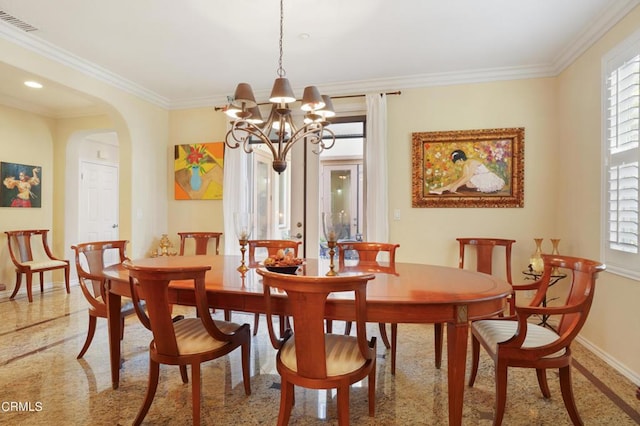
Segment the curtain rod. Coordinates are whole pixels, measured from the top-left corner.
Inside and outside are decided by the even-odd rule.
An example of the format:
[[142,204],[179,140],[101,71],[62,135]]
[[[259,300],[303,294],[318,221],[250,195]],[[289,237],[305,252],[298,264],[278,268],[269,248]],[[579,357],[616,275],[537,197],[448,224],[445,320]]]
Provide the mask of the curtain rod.
[[[362,97],[367,96],[364,94],[356,94],[352,95],[349,95],[333,96],[330,98],[335,99],[354,98],[358,97]],[[401,95],[401,91],[396,91],[392,92],[387,92],[383,94],[387,95]],[[227,107],[225,106],[223,107],[218,106],[214,107],[215,111],[219,111],[223,110]],[[258,105],[269,105],[272,103],[268,102],[263,102],[265,103],[258,103]]]

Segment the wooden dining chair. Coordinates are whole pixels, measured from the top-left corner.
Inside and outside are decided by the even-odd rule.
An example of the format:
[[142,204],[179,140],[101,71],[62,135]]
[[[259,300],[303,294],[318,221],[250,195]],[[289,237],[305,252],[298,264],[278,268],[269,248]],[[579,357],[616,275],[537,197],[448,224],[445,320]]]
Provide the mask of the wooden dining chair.
[[[131,292],[136,312],[142,324],[152,332],[153,336],[149,349],[150,363],[149,383],[143,404],[134,421],[134,425],[139,425],[145,417],[154,398],[159,379],[159,364],[179,365],[184,383],[188,382],[186,366],[191,365],[193,425],[200,425],[201,384],[200,363],[221,357],[240,347],[242,352],[242,366],[245,395],[251,395],[249,369],[251,338],[249,324],[240,325],[228,322],[215,320],[210,315],[205,286],[205,275],[211,266],[151,267],[137,266],[128,261],[123,261],[123,267],[129,271]],[[173,280],[193,281],[198,317],[180,319],[176,321],[172,318],[168,295],[168,285]],[[139,308],[140,295],[144,296],[147,312]]]
[[[472,367],[468,386],[473,386],[478,370],[480,346],[484,347],[494,362],[496,383],[496,411],[493,425],[501,425],[504,415],[507,392],[507,371],[509,367],[535,368],[539,386],[544,397],[549,399],[550,393],[546,376],[546,369],[559,368],[560,387],[565,406],[574,425],[582,425],[573,396],[571,377],[571,344],[580,331],[586,320],[592,303],[595,284],[598,273],[605,270],[605,265],[595,261],[574,257],[543,254],[544,271],[540,280],[525,286],[515,286],[514,290],[537,288],[535,296],[528,307],[515,306],[515,316],[474,321],[471,325],[472,337]],[[571,281],[564,305],[543,307],[542,302],[549,287],[554,267],[566,270]],[[528,321],[531,316],[552,315],[560,319],[556,330]]]
[[[390,273],[395,274],[395,250],[401,246],[398,244],[370,242],[337,242],[339,271],[346,271],[351,270],[364,272],[381,273]],[[385,323],[379,323],[379,330],[385,347],[391,351],[391,373],[395,375],[397,336],[397,324],[391,324],[391,341],[388,337]],[[347,256],[353,256],[354,254],[358,260],[352,265],[347,265]],[[346,321],[345,328],[345,334],[349,334],[351,330],[351,323]],[[387,259],[380,259],[386,255]],[[329,324],[329,332],[332,328]]]
[[23,274],[26,276],[26,281],[28,301],[33,302],[32,290],[33,274],[38,272],[40,280],[40,291],[43,292],[44,284],[44,272],[60,269],[64,269],[64,276],[66,288],[66,293],[70,293],[69,275],[70,271],[70,265],[68,260],[61,259],[54,256],[48,244],[47,238],[48,230],[38,229],[40,230],[24,230],[6,231],[8,246],[10,257],[15,267],[16,275],[16,285],[9,299],[14,299],[20,288]]
[[[511,259],[512,246],[516,241],[511,239],[491,238],[456,238],[459,244],[459,269],[465,269],[465,255],[468,247],[475,247],[475,270],[479,272],[493,275],[494,247],[504,247],[505,258],[505,279],[513,286]],[[434,330],[435,364],[438,369],[441,367],[443,347],[443,323],[434,323]],[[515,305],[515,295],[512,295],[508,301],[510,313],[513,314]]]
[[187,243],[188,239],[193,239],[195,243],[195,252],[192,254],[199,255],[203,255],[208,253],[208,246],[210,241],[213,240],[215,244],[215,254],[219,256],[219,247],[222,234],[221,232],[178,232],[180,239],[180,244],[179,255],[185,255],[185,245],[189,245]]
[[[368,377],[369,416],[375,416],[376,338],[366,339],[366,294],[368,281],[374,278],[374,274],[363,274],[327,277],[280,274],[259,269],[258,274],[262,275],[269,335],[274,348],[278,350],[276,357],[276,366],[281,378],[281,388],[280,406],[277,424],[283,426],[288,424],[294,402],[294,386],[316,389],[337,389],[338,408],[338,425],[349,425],[349,397],[350,385]],[[355,295],[353,312],[356,323],[356,336],[325,333],[324,319],[327,315],[325,302],[331,293],[351,292]],[[293,329],[288,328],[283,337],[277,338],[271,321],[274,313],[284,310],[292,317]],[[286,299],[281,293],[286,292]]]
[[[270,256],[276,255],[279,250],[293,250],[294,257],[298,257],[298,250],[301,244],[301,241],[287,240],[248,240],[248,263],[250,268],[255,268],[259,266],[261,261]],[[254,316],[254,322],[253,335],[255,336],[258,330],[260,314],[256,313]],[[280,330],[283,334],[286,327],[285,323],[287,320],[285,316],[280,316]],[[257,260],[256,251],[262,248],[263,250],[264,258]]]
[[[106,280],[102,272],[105,267],[122,262],[127,259],[126,250],[127,240],[116,240],[112,241],[102,241],[82,243],[71,246],[75,253],[75,264],[80,288],[89,305],[88,311],[89,315],[88,333],[84,344],[76,359],[82,358],[91,344],[96,330],[97,318],[107,318],[106,291]],[[125,318],[135,313],[131,298],[122,298],[120,313],[121,331],[120,339],[123,339]]]

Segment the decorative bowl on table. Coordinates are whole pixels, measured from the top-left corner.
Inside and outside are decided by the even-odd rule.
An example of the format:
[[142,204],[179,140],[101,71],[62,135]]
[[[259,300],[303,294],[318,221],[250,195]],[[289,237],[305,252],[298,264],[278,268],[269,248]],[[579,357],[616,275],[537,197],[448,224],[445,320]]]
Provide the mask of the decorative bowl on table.
[[262,262],[262,266],[263,266],[269,271],[278,273],[289,274],[296,274],[297,270],[304,263],[304,259],[293,257],[292,254],[279,251],[276,255],[268,257]]
[[267,270],[272,272],[286,274],[295,275],[300,265],[294,265],[292,266],[264,266]]

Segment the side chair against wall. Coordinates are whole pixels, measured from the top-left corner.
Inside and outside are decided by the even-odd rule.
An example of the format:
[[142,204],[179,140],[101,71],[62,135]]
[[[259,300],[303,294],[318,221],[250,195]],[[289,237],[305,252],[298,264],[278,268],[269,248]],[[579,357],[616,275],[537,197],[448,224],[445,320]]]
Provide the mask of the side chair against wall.
[[[127,240],[113,240],[82,243],[71,246],[75,253],[75,262],[80,288],[89,305],[89,327],[85,342],[77,358],[82,358],[91,344],[96,328],[97,318],[107,318],[106,293],[106,280],[102,274],[102,270],[107,266],[122,262],[127,259],[126,250]],[[122,298],[120,313],[121,329],[121,340],[124,335],[124,323],[126,317],[135,313],[132,301],[128,298]]]
[[[279,250],[292,250],[295,257],[298,257],[298,252],[301,242],[292,240],[248,240],[248,263],[250,268],[258,267],[264,259],[256,260],[256,250],[260,248],[266,249],[266,257],[276,255]],[[257,334],[259,323],[259,315],[257,312],[254,317],[254,321],[253,336]],[[280,315],[280,329],[281,333],[284,333],[286,317]]]
[[[390,273],[395,274],[395,250],[401,246],[398,244],[370,242],[338,242],[338,259],[339,271],[351,270],[355,270],[363,272],[384,273]],[[391,373],[395,375],[397,336],[397,324],[391,324],[391,340],[389,341],[386,331],[386,324],[379,322],[379,328],[382,340],[386,348],[391,350]],[[346,256],[349,251],[357,253],[358,260],[356,265],[350,266],[346,265]],[[388,257],[387,261],[380,263],[378,259],[380,253],[386,253]],[[346,321],[345,328],[345,334],[349,334],[351,330],[351,323]],[[332,328],[329,324],[329,332]]]
[[221,232],[178,232],[180,239],[180,244],[179,255],[185,255],[185,245],[188,239],[193,239],[195,243],[195,252],[192,254],[199,255],[207,254],[209,241],[214,239],[215,245],[215,254],[219,256],[219,247],[222,234]]
[[48,230],[17,230],[13,231],[6,231],[9,253],[16,270],[16,282],[14,290],[9,298],[14,299],[20,288],[22,280],[22,273],[26,276],[27,295],[29,302],[33,302],[32,289],[32,279],[33,273],[38,273],[40,280],[40,291],[43,292],[44,278],[44,272],[59,269],[64,269],[66,292],[70,293],[69,275],[70,269],[69,261],[55,257],[49,247],[47,239]]
[[[459,245],[459,269],[465,269],[465,257],[467,246],[475,247],[476,257],[476,271],[492,275],[493,267],[493,255],[495,246],[504,247],[506,275],[506,280],[513,286],[511,258],[512,246],[516,241],[511,239],[491,238],[457,238]],[[443,347],[443,323],[434,323],[435,357],[436,369],[441,367]],[[509,300],[509,305],[510,313],[513,314],[515,305],[515,294]]]
[[[582,425],[573,396],[571,377],[572,354],[570,346],[586,321],[593,299],[595,284],[598,273],[605,270],[605,265],[595,261],[574,257],[555,255],[542,255],[544,262],[544,271],[540,280],[525,286],[514,286],[515,290],[537,288],[535,296],[528,307],[515,306],[515,316],[475,321],[471,325],[472,337],[472,368],[468,386],[473,386],[478,370],[480,346],[484,347],[495,363],[496,397],[496,411],[493,424],[498,425],[502,423],[505,408],[507,392],[507,367],[535,368],[539,386],[544,397],[549,399],[550,393],[546,376],[546,369],[559,368],[560,388],[565,406],[574,425]],[[541,306],[550,284],[553,268],[565,269],[571,279],[571,283],[564,304],[560,306],[545,307]],[[531,316],[553,315],[559,318],[557,329],[555,330],[528,321]]]
[[[369,415],[373,417],[375,413],[376,344],[375,336],[367,341],[366,330],[366,292],[368,281],[374,278],[373,273],[347,276],[310,276],[279,274],[260,269],[257,274],[262,274],[269,335],[274,348],[278,350],[276,357],[276,365],[281,378],[281,393],[278,426],[288,425],[294,401],[294,386],[316,389],[337,389],[337,409],[339,425],[349,425],[349,397],[350,385],[368,377]],[[356,321],[356,337],[340,334],[326,334],[324,323],[327,296],[336,292],[351,292],[355,293],[354,314]],[[281,311],[285,306],[286,311],[293,319],[293,330],[288,328],[282,338],[277,338],[272,323],[273,311]],[[276,294],[282,291],[286,292],[286,298]]]
[[[208,265],[200,266],[156,268],[137,266],[126,260],[123,264],[125,269],[129,270],[131,291],[136,312],[142,324],[152,332],[153,336],[149,350],[150,369],[148,389],[143,403],[134,422],[134,426],[141,424],[147,413],[154,398],[159,379],[159,364],[180,365],[183,383],[187,383],[186,365],[191,365],[193,424],[200,425],[201,384],[200,363],[221,357],[240,347],[242,352],[242,365],[244,389],[246,396],[251,394],[249,369],[251,337],[249,324],[238,325],[230,322],[214,320],[210,315],[205,286],[205,273],[212,268]],[[171,280],[193,281],[195,293],[196,308],[199,314],[197,318],[172,319],[168,295],[168,287]],[[138,303],[140,299],[138,289],[144,295],[147,311],[140,309]]]

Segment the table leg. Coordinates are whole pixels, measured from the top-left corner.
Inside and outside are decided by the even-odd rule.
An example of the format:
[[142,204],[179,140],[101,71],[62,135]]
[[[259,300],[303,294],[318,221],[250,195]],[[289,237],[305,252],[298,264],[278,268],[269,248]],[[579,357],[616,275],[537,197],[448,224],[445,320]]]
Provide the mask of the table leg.
[[449,415],[449,425],[454,426],[462,425],[463,402],[465,383],[465,374],[468,333],[469,326],[466,317],[466,306],[459,308],[464,308],[464,319],[460,321],[462,318],[458,314],[458,322],[454,323],[447,323],[447,344],[448,366],[448,393]]
[[120,347],[121,325],[120,316],[121,296],[110,291],[108,291],[108,283],[107,285],[107,314],[110,357],[112,384],[112,389],[117,389],[119,385],[120,353],[121,348]]

